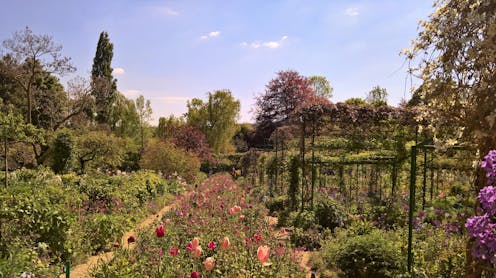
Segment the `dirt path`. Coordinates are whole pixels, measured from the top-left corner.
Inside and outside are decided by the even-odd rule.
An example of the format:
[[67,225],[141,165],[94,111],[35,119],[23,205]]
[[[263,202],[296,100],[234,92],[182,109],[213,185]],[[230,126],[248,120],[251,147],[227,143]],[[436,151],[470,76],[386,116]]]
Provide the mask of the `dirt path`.
[[[312,274],[312,272],[311,267],[309,262],[311,256],[313,252],[309,251],[301,251],[297,250],[296,253],[296,257],[298,260],[301,267],[305,270],[307,274],[306,277],[310,278]],[[290,236],[287,232],[284,233],[279,230],[276,233],[276,238],[280,240],[288,241]],[[267,223],[271,226],[275,227],[276,226],[278,222],[278,217],[266,216],[265,219]],[[317,274],[316,277],[320,277]]]
[[[88,278],[90,270],[99,264],[109,262],[113,257],[114,253],[111,251],[89,257],[85,263],[72,267],[71,266],[70,278]],[[177,204],[177,199],[173,204],[165,206],[158,212],[154,214],[149,216],[143,221],[137,224],[137,225],[134,229],[127,232],[122,236],[121,241],[121,248],[133,249],[135,245],[134,243],[128,244],[127,239],[132,235],[136,235],[137,231],[146,228],[155,222],[162,218],[163,215],[170,210]],[[65,278],[65,274],[60,276],[60,278]],[[189,194],[184,195],[185,196]]]

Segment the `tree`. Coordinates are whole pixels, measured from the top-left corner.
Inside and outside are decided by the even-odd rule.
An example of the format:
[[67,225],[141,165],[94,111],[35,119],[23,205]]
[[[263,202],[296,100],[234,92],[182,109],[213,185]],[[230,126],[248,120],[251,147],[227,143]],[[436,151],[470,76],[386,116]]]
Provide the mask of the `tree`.
[[387,98],[388,94],[386,89],[378,86],[375,86],[368,94],[366,99],[367,103],[371,104],[373,106],[387,106]]
[[121,164],[124,158],[125,152],[125,142],[123,139],[116,137],[112,134],[102,131],[90,131],[77,136],[76,141],[76,146],[74,155],[78,163],[79,163],[80,173],[85,174],[89,163],[92,168],[115,168]]
[[[431,120],[430,128],[434,136],[435,144],[447,146],[462,142],[469,142],[476,145],[479,156],[479,162],[496,144],[496,100],[494,92],[494,85],[496,81],[496,8],[495,1],[467,1],[442,0],[435,2],[435,10],[429,17],[429,21],[421,21],[419,34],[412,44],[412,49],[403,51],[407,58],[420,63],[410,70],[423,80],[421,94],[421,99],[429,102],[420,105],[422,118]],[[471,245],[467,249],[467,277],[481,277],[482,263],[471,259]],[[487,180],[484,171],[479,167],[476,174],[474,193],[487,184]]]
[[7,74],[20,86],[26,95],[27,103],[27,112],[26,119],[27,123],[32,123],[32,112],[34,101],[34,93],[33,86],[37,75],[43,72],[62,75],[66,73],[76,70],[70,63],[70,58],[61,56],[62,46],[55,44],[52,37],[47,35],[36,35],[27,27],[22,31],[18,31],[14,33],[12,38],[4,41],[3,46],[8,52],[9,58],[3,61],[9,61],[8,66],[0,68],[8,70]]
[[122,94],[118,93],[111,112],[109,121],[111,129],[117,136],[121,137],[125,137],[136,138],[136,130],[139,130],[141,127],[140,122],[140,118],[136,109],[135,101],[128,99]]
[[135,101],[136,111],[138,116],[141,139],[141,147],[144,148],[145,142],[145,129],[148,125],[148,123],[151,119],[152,111],[151,107],[150,100],[145,100],[144,98],[141,94]]
[[274,130],[278,127],[288,124],[293,113],[297,108],[313,101],[317,97],[312,87],[312,81],[308,78],[299,74],[298,72],[289,70],[290,71],[281,71],[277,73],[277,77],[271,80],[266,86],[266,92],[256,98],[256,136],[260,141],[268,139]]
[[326,77],[322,76],[311,76],[310,79],[312,83],[312,88],[316,95],[319,97],[328,98],[326,99],[332,98],[333,94],[332,96],[333,89],[330,84]]
[[5,110],[0,111],[0,126],[2,134],[3,147],[4,157],[5,183],[5,187],[9,186],[8,185],[8,176],[9,166],[8,161],[9,145],[24,140],[35,132],[35,128],[30,124],[25,124],[23,120],[21,115],[15,113],[12,105],[7,106]]
[[350,98],[346,100],[345,99],[344,103],[350,105],[356,106],[360,106],[367,105],[367,103],[364,99],[360,98]]
[[111,62],[113,57],[113,45],[110,41],[107,32],[101,32],[97,46],[96,53],[94,58],[91,76],[92,76],[92,95],[94,96],[96,105],[96,121],[101,124],[108,124],[112,106],[117,96],[117,80],[113,78],[112,73],[113,70],[111,66]]
[[233,150],[232,139],[237,129],[236,121],[239,115],[240,105],[239,100],[235,100],[232,94],[229,90],[218,90],[213,93],[208,93],[208,102],[204,102],[200,99],[195,98],[187,102],[188,111],[186,115],[188,125],[189,124],[198,127],[205,135],[210,146],[215,153],[225,153]]

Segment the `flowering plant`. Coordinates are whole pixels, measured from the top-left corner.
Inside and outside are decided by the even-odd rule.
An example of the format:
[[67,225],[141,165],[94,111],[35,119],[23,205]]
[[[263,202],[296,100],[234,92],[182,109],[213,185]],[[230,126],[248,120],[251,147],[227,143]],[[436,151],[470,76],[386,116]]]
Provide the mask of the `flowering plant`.
[[474,257],[484,260],[489,260],[492,265],[495,261],[496,255],[496,186],[493,186],[496,180],[496,150],[491,150],[485,157],[481,164],[481,166],[486,172],[488,183],[487,187],[482,188],[478,195],[478,199],[482,208],[484,213],[478,216],[473,216],[468,219],[465,225],[471,237],[475,239],[475,245],[473,251]]

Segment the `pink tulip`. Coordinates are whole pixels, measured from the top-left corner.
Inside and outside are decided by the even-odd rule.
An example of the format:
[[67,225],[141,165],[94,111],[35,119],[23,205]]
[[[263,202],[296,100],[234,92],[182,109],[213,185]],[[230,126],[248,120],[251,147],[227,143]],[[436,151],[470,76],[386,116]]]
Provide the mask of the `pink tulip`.
[[193,247],[191,242],[189,243],[188,244],[186,248],[188,251],[193,251],[194,248]]
[[197,258],[201,256],[202,250],[201,246],[197,246],[193,251],[193,257]]
[[266,246],[259,246],[257,252],[257,257],[260,263],[263,264],[268,260],[270,253],[270,247]]
[[245,215],[240,215],[238,219],[240,220],[238,221],[243,221],[245,219]]
[[228,237],[224,237],[222,242],[221,244],[221,248],[224,250],[228,250],[230,245],[230,241]]
[[161,224],[160,226],[156,228],[156,233],[157,237],[160,237],[158,238],[164,237],[165,233],[165,230],[163,225]]
[[217,246],[215,242],[213,241],[211,241],[207,246],[209,250],[214,250],[216,247]]
[[234,208],[230,208],[228,211],[229,214],[232,215],[235,213]]
[[113,245],[114,248],[119,248],[120,246],[121,245],[117,242],[114,242]]
[[193,249],[197,247],[198,245],[199,247],[199,239],[196,237],[194,237],[194,238],[191,243],[192,243],[192,245]]
[[214,267],[215,265],[215,261],[212,257],[208,257],[203,263],[205,268],[207,271],[211,271]]
[[241,212],[241,207],[237,205],[233,207],[235,213]]

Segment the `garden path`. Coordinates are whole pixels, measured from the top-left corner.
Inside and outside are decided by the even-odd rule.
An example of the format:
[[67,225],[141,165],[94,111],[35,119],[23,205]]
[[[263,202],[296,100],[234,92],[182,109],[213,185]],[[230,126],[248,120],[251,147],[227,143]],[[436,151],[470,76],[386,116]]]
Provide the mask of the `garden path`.
[[[311,251],[296,250],[295,253],[301,267],[305,269],[308,278],[312,277],[312,273],[311,266],[309,262],[311,256],[313,252]],[[266,216],[265,219],[267,223],[271,226],[275,227],[276,226],[278,222],[278,217]],[[278,239],[286,241],[289,240],[289,234],[287,233],[282,233],[279,229],[276,233],[276,236]],[[316,277],[320,277],[316,274],[315,273]]]
[[[113,257],[114,254],[111,250],[110,252],[106,252],[93,256],[89,257],[85,263],[75,266],[71,268],[70,277],[73,278],[89,278],[90,270],[99,264],[109,262]],[[157,220],[162,218],[163,215],[174,207],[178,201],[178,199],[173,203],[164,207],[158,212],[154,214],[149,216],[143,221],[137,224],[137,225],[134,229],[127,232],[122,236],[120,245],[122,248],[133,249],[134,245],[133,243],[129,244],[127,240],[131,235],[136,235],[137,231],[146,228],[152,224]],[[65,274],[60,276],[60,278],[64,278]],[[180,197],[185,196],[190,193],[187,193]]]

